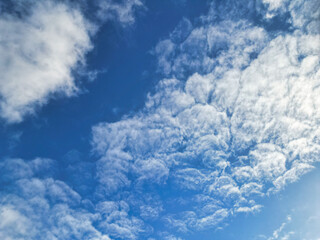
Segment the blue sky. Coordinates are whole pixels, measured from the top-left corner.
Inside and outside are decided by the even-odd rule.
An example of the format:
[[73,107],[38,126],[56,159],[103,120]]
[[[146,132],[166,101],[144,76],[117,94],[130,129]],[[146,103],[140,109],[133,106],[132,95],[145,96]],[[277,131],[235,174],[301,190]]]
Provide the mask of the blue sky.
[[102,240],[117,239],[178,240],[183,239],[304,240],[320,240],[320,206],[319,169],[320,143],[320,87],[320,33],[319,24],[320,4],[315,0],[280,0],[220,1],[166,0],[162,1],[134,0],[69,0],[19,1],[2,0],[0,7],[0,239],[87,239]]

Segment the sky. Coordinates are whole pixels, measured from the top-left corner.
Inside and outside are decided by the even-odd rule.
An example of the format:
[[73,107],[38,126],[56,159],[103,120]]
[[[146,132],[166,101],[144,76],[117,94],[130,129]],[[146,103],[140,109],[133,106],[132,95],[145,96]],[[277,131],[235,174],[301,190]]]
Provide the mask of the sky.
[[316,0],[160,0],[0,0],[0,239],[9,240],[124,240],[199,240],[320,240],[320,2]]

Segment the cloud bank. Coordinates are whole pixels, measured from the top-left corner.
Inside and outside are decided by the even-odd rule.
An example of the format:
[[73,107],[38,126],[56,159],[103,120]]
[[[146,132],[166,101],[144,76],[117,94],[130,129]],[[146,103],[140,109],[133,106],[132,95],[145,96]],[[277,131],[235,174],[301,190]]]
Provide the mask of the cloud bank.
[[59,179],[59,168],[57,164],[54,160],[38,158],[33,160],[13,159],[6,159],[0,163],[0,171],[1,175],[0,182],[1,186],[0,197],[0,237],[5,240],[16,239],[22,239],[26,240],[37,239],[42,239],[55,240],[62,239],[105,240],[121,238],[122,239],[134,239],[139,233],[143,231],[143,222],[137,218],[129,216],[130,209],[126,202],[105,200],[95,204],[89,199],[81,197],[72,187],[65,182]]
[[[7,220],[0,222],[0,237],[8,239],[180,239],[195,232],[219,227],[238,214],[259,212],[262,208],[262,199],[283,189],[288,184],[298,180],[302,175],[314,168],[320,154],[319,125],[320,118],[319,57],[320,46],[319,35],[319,4],[313,0],[305,4],[299,1],[266,1],[252,13],[252,1],[238,12],[225,7],[234,1],[211,6],[208,15],[200,17],[194,24],[185,18],[167,39],[162,40],[153,50],[158,60],[159,71],[164,77],[158,84],[153,94],[149,94],[143,109],[112,123],[106,122],[98,124],[92,128],[92,150],[97,160],[93,171],[95,176],[83,178],[93,182],[92,193],[85,197],[75,190],[74,182],[60,179],[54,161],[40,158],[34,160],[8,159],[0,163],[0,217]],[[11,121],[19,121],[24,114],[33,110],[33,106],[41,97],[33,101],[14,106],[4,117]],[[53,10],[63,15],[75,26],[68,14],[75,15],[81,23],[85,22],[75,10],[69,11],[64,4],[52,6],[46,16]],[[83,51],[74,55],[74,65],[90,48],[88,32],[83,31]],[[87,164],[79,165],[75,164],[67,168],[80,179],[89,168]],[[282,21],[290,25],[287,30],[270,29],[268,21]],[[30,22],[38,13],[32,12],[25,23],[6,16],[7,21],[28,27]],[[269,238],[274,239],[284,236],[287,222]],[[75,86],[71,73],[67,71],[71,84],[64,93],[69,93]],[[254,14],[261,17],[262,24],[255,24],[251,18]],[[131,22],[130,18],[123,20],[118,10],[112,10],[120,21]],[[14,99],[10,104],[19,104]],[[134,6],[128,3],[128,10]],[[116,3],[111,9],[118,9]],[[47,90],[43,96],[52,92]],[[62,69],[70,69],[73,65]]]
[[38,158],[31,161],[25,161],[21,159],[7,159],[0,164],[1,173],[0,216],[1,220],[0,227],[0,235],[1,239],[51,239],[111,239],[107,236],[102,234],[93,226],[93,222],[97,220],[98,215],[89,212],[80,207],[85,204],[80,196],[67,185],[63,182],[53,178],[54,174],[54,161],[47,159],[42,159]]
[[[114,123],[101,123],[93,128],[93,146],[96,153],[101,156],[97,164],[97,178],[101,184],[100,191],[103,196],[117,196],[130,202],[133,199],[143,201],[141,196],[145,192],[151,192],[160,202],[162,219],[173,231],[183,233],[211,228],[223,223],[227,218],[240,213],[257,212],[262,208],[260,201],[263,197],[280,191],[288,184],[297,180],[304,174],[312,169],[314,163],[318,161],[320,152],[319,131],[320,104],[319,97],[319,56],[320,46],[318,26],[319,22],[319,4],[311,1],[304,5],[302,1],[284,2],[265,5],[257,14],[270,21],[269,11],[276,10],[280,17],[286,13],[290,13],[290,18],[279,18],[292,26],[284,31],[275,30],[267,31],[267,27],[254,25],[250,20],[239,20],[239,14],[235,18],[207,15],[195,26],[185,18],[168,39],[162,40],[153,50],[158,59],[159,70],[166,78],[160,81],[154,94],[150,94],[143,109],[139,112]],[[165,191],[168,196],[163,197]]]

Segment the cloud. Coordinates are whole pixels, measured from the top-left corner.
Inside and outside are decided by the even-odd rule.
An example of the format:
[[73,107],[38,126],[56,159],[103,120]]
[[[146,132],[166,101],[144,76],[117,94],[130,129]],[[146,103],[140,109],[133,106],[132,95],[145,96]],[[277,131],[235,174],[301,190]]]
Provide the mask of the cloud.
[[319,180],[318,168],[315,171],[304,178],[298,183],[296,183],[288,188],[287,194],[282,196],[283,197],[281,206],[277,206],[275,210],[279,209],[283,210],[288,209],[287,215],[275,220],[274,223],[276,223],[275,228],[273,231],[266,230],[264,234],[266,236],[265,239],[272,240],[278,239],[279,240],[285,239],[289,240],[300,239],[318,240],[320,236],[320,231],[318,227],[320,222],[320,214],[318,210],[320,206],[320,187],[316,184]]
[[132,24],[135,22],[135,11],[144,7],[143,2],[139,0],[119,1],[105,0],[101,0],[98,2],[99,10],[97,16],[103,21],[113,20],[116,22],[118,22],[124,26]]
[[0,197],[0,217],[2,220],[0,224],[0,235],[1,239],[36,239],[43,238],[51,240],[62,239],[85,239],[108,240],[112,238],[133,239],[137,239],[137,234],[144,231],[144,223],[136,217],[130,216],[130,209],[128,205],[125,201],[104,201],[93,202],[89,199],[85,199],[65,182],[58,179],[56,162],[52,160],[38,158],[30,161],[19,159],[9,159],[3,160],[0,164],[1,173],[0,182],[1,186]]
[[267,7],[267,11],[265,13],[265,17],[268,19],[272,18],[278,15],[283,15],[289,12],[291,16],[290,23],[296,28],[303,29],[311,33],[315,34],[319,34],[320,30],[318,26],[318,22],[320,14],[320,6],[319,2],[315,1],[309,1],[297,0],[293,1],[283,0],[263,0],[262,3]]
[[90,39],[90,32],[92,27],[84,18],[80,11],[70,7],[66,4],[62,3],[54,3],[51,1],[42,1],[44,2],[30,4],[30,8],[27,13],[19,17],[11,13],[3,12],[0,19],[0,30],[2,38],[0,46],[0,62],[2,75],[0,79],[0,113],[2,118],[11,123],[21,121],[25,115],[34,113],[36,107],[42,106],[54,95],[58,94],[68,96],[76,95],[77,89],[72,71],[76,69],[79,64],[83,64],[85,59],[85,55],[92,47]]
[[286,1],[282,0],[263,0],[262,2],[267,5],[268,5],[268,9],[271,10],[277,9],[281,7]]
[[[222,68],[229,64],[233,64],[237,67],[243,67],[247,65],[256,52],[259,52],[265,45],[268,40],[268,36],[266,32],[263,28],[251,26],[251,24],[244,20],[235,22],[227,19],[217,24],[204,24],[199,27],[192,28],[192,31],[187,28],[189,33],[186,38],[177,39],[174,35],[170,39],[166,39],[159,42],[154,51],[158,58],[158,62],[159,70],[167,76],[174,75],[180,78],[188,76],[192,73],[199,72],[203,74],[212,72],[218,64]],[[175,32],[184,32],[178,26]],[[224,69],[219,70],[223,71]]]
[[109,239],[109,237],[99,232],[92,224],[98,219],[98,214],[92,214],[81,207],[82,204],[80,195],[71,189],[68,185],[61,181],[53,178],[55,174],[50,170],[54,169],[54,161],[47,159],[42,159],[38,158],[30,161],[25,161],[21,159],[7,159],[1,162],[1,168],[3,172],[0,179],[2,187],[0,197],[0,213],[1,219],[6,219],[0,223],[0,235],[2,239],[34,239],[38,238],[55,239]]
[[[86,73],[81,69],[85,64],[86,54],[93,48],[91,37],[102,24],[111,20],[124,25],[132,24],[135,20],[134,13],[135,9],[144,6],[139,0],[119,2],[115,1],[98,1],[98,10],[89,18],[81,10],[86,1],[75,3],[67,1],[56,1],[47,0],[39,2],[30,0],[3,3],[1,8],[0,27],[0,70],[2,74],[0,80],[0,117],[9,123],[21,122],[25,116],[33,114],[51,99],[57,97],[69,97],[77,95],[79,91],[77,80],[73,73],[77,72],[92,79],[98,71],[93,71]],[[104,21],[98,24],[98,18]]]
[[278,228],[273,231],[272,236],[265,239],[272,240],[279,240],[302,239],[310,239],[315,240],[319,239],[319,232],[316,226],[319,224],[320,220],[319,214],[314,213],[314,208],[311,214],[308,209],[309,214],[308,218],[305,213],[300,210],[293,211],[294,215],[293,217],[289,215],[286,219]]
[[[273,232],[273,236],[272,237],[267,240],[270,240],[279,239],[279,234],[281,234],[284,228],[287,224],[291,222],[291,216],[288,216],[285,222],[282,223],[280,227]],[[294,234],[294,232],[289,232],[291,233],[285,234],[285,236],[280,239],[288,239],[290,235]]]
[[[55,161],[39,158],[34,160],[8,159],[0,162],[0,216],[7,219],[0,223],[0,238],[25,239],[45,238],[50,239],[137,239],[147,236],[168,239],[181,239],[179,235],[215,228],[237,215],[257,212],[262,209],[261,198],[279,191],[312,169],[319,158],[320,145],[318,124],[320,117],[319,82],[319,36],[314,27],[320,20],[306,14],[309,10],[296,1],[280,10],[289,12],[292,29],[281,32],[268,32],[263,24],[258,26],[249,20],[238,20],[247,11],[219,19],[212,6],[207,17],[203,15],[195,25],[184,19],[170,36],[159,43],[153,51],[158,57],[159,71],[165,76],[158,84],[153,94],[148,95],[144,108],[113,123],[104,122],[92,127],[92,151],[97,158],[96,166],[80,160],[65,162],[65,173],[73,177],[60,180]],[[6,22],[20,26],[22,36],[29,27],[41,43],[46,27],[36,28],[35,19],[55,18],[56,14],[67,19],[72,30],[85,22],[77,10],[71,10],[63,3],[51,5],[47,2],[34,7],[40,11],[31,11],[24,22],[8,15],[2,17]],[[70,71],[90,48],[89,30],[85,28],[82,35],[84,41],[69,65],[63,67],[71,83],[68,90],[61,90],[66,94],[72,94],[75,87]],[[34,105],[51,94],[51,90],[46,90],[42,97],[11,108],[17,118],[3,116],[12,122],[21,120],[24,115],[34,111]],[[131,11],[138,2],[129,2],[124,11],[128,18],[122,19],[118,4],[111,2],[112,17],[124,23],[131,23]],[[85,193],[91,183],[96,185],[86,199],[81,194],[83,185]],[[276,232],[273,237],[280,237],[286,225]],[[77,152],[69,152],[70,158],[77,158]],[[34,92],[26,84],[24,92]],[[163,232],[159,225],[165,226],[167,231]],[[20,103],[12,100],[11,105]],[[91,172],[82,177],[86,170]],[[278,4],[272,10],[278,11]],[[73,22],[75,15],[77,20],[77,24]],[[60,26],[58,21],[54,26]]]
[[[93,127],[93,149],[99,157],[97,164],[97,177],[101,185],[101,194],[127,199],[128,191],[131,198],[139,198],[144,191],[149,191],[160,200],[163,207],[162,216],[168,227],[180,232],[212,228],[222,223],[232,216],[237,214],[261,211],[262,205],[258,202],[266,195],[276,193],[292,182],[296,181],[304,174],[312,169],[319,158],[320,143],[317,136],[319,131],[318,123],[320,115],[318,79],[320,66],[318,54],[320,50],[319,35],[312,27],[320,21],[306,13],[306,9],[294,1],[288,8],[284,8],[290,15],[290,19],[283,18],[282,21],[289,22],[295,30],[276,33],[267,31],[264,25],[256,26],[250,21],[236,21],[224,18],[216,21],[209,21],[211,17],[204,17],[194,28],[186,19],[182,24],[188,32],[183,36],[179,36],[181,26],[167,39],[162,40],[152,51],[158,56],[159,70],[165,77],[157,86],[154,94],[148,96],[144,107],[141,111],[124,117],[119,121],[112,123],[102,123]],[[178,202],[179,207],[171,208],[170,201]],[[305,17],[301,21],[297,20],[297,12]],[[169,195],[162,198],[164,190]]]
[[118,202],[120,203],[106,201],[98,204],[97,209],[102,215],[99,226],[115,238],[130,239],[137,239],[137,235],[141,232],[143,232],[143,221],[135,217],[129,218],[129,207],[127,203],[123,201]]

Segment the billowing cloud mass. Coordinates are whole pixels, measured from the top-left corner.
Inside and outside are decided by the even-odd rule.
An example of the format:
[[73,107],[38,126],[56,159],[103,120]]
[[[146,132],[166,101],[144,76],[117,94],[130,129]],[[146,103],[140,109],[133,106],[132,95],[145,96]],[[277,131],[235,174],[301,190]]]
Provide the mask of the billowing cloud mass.
[[[13,10],[8,11],[10,5],[0,7],[1,14],[0,21],[0,116],[10,123],[21,122],[25,115],[34,113],[37,108],[47,103],[49,99],[55,96],[74,96],[79,91],[74,74],[78,67],[85,64],[85,56],[93,47],[90,39],[100,24],[87,20],[81,10],[81,2],[73,4],[69,1],[54,1],[50,0],[40,1],[31,0],[13,2]],[[144,5],[139,1],[126,1],[122,3],[100,0],[98,8],[96,19],[111,20],[118,22],[123,25],[132,24],[134,20],[134,11],[137,6],[141,7]]]
[[[73,176],[77,184],[66,177],[63,182],[56,171],[62,171],[53,160],[41,159],[30,160],[8,159],[0,163],[0,220],[0,238],[6,239],[172,239],[182,239],[193,232],[218,228],[238,214],[261,212],[264,198],[277,193],[315,167],[320,155],[320,76],[319,1],[243,1],[249,4],[231,0],[211,5],[208,14],[192,22],[184,18],[169,37],[159,42],[152,52],[157,57],[159,74],[163,75],[153,93],[148,95],[144,108],[113,123],[104,122],[92,127],[92,149],[95,167],[86,163],[67,166],[60,175]],[[54,79],[50,88],[41,86],[43,95],[34,92],[33,78],[29,81],[13,81],[10,86],[1,82],[0,88],[2,109],[0,114],[9,121],[19,121],[25,113],[33,111],[34,104],[41,104],[44,97],[59,90],[70,95],[75,87],[70,71],[91,47],[87,28],[80,28],[82,34],[76,34],[79,26],[87,26],[79,13],[61,4],[47,8],[43,5],[38,5],[39,12],[33,11],[23,22],[9,16],[0,17],[5,23],[16,24],[15,29],[22,29],[14,39],[26,38],[23,43],[33,50],[33,42],[28,42],[28,35],[22,36],[26,28],[31,28],[41,48],[35,52],[25,53],[14,44],[6,48],[9,60],[10,51],[18,50],[21,58],[17,63],[8,61],[13,66],[22,66],[34,74],[22,76],[35,76],[60,69],[67,82]],[[73,41],[66,40],[74,49],[70,52],[61,46],[61,51],[52,53],[51,63],[55,63],[56,54],[67,54],[65,61],[35,68],[37,61],[28,60],[27,54],[50,53],[50,41],[43,42],[47,31],[53,35],[62,32],[61,38],[71,36],[60,30],[58,21],[48,29],[33,19],[54,17],[58,13],[69,21]],[[121,11],[116,3],[104,8],[112,10],[109,17],[117,18],[124,23],[131,22],[131,9],[140,5],[140,1],[129,1]],[[277,239],[292,233],[285,231],[290,224],[291,217],[268,239]],[[288,25],[287,29],[276,28],[272,21],[279,21]],[[85,197],[81,196],[81,186],[87,184],[83,191],[92,191]],[[21,97],[20,84],[28,98]],[[94,177],[85,174],[88,169],[93,172]],[[260,18],[258,25],[252,18]]]
[[68,96],[74,95],[77,90],[72,72],[76,68],[79,63],[84,62],[84,56],[92,48],[89,35],[91,26],[84,18],[80,11],[72,8],[65,4],[61,3],[55,3],[51,1],[42,1],[38,3],[30,3],[31,8],[28,14],[20,17],[5,12],[1,14],[0,23],[0,31],[1,35],[0,48],[0,69],[1,73],[0,84],[0,111],[1,117],[10,122],[20,122],[26,114],[33,113],[36,107],[45,104],[53,94],[62,94]]
[[7,159],[0,163],[0,171],[1,175],[0,180],[0,238],[5,240],[18,239],[24,240],[39,239],[46,239],[50,240],[67,239],[108,240],[112,237],[117,238],[130,239],[134,239],[137,234],[142,231],[143,222],[137,218],[128,216],[129,206],[123,201],[102,201],[94,205],[90,199],[84,199],[66,183],[58,179],[57,175],[58,168],[54,160],[37,158],[33,160],[13,159]]
[[79,195],[63,182],[53,178],[54,161],[40,158],[30,161],[25,161],[21,159],[8,159],[1,163],[0,167],[1,171],[0,218],[1,218],[0,229],[0,235],[1,239],[59,239],[109,239],[109,237],[103,235],[93,226],[93,222],[98,220],[98,215],[89,212],[81,208],[84,202]]
[[[170,37],[160,42],[153,51],[158,58],[159,70],[166,78],[160,81],[154,94],[148,96],[144,109],[115,123],[101,123],[93,128],[93,144],[95,152],[101,157],[97,164],[97,177],[101,185],[99,192],[106,196],[117,196],[130,202],[133,197],[137,201],[146,189],[161,203],[161,216],[167,227],[182,233],[194,230],[207,229],[217,225],[233,215],[245,212],[255,212],[261,209],[260,199],[284,188],[287,184],[298,180],[300,176],[312,169],[320,154],[319,129],[320,112],[319,63],[320,42],[319,35],[319,4],[314,1],[307,2],[299,1],[268,1],[267,5],[261,7],[258,13],[267,21],[273,21],[269,11],[277,12],[283,21],[291,24],[290,30],[267,30],[267,27],[254,25],[248,20],[242,20],[219,16],[208,15],[201,18],[201,24],[194,26],[185,18]],[[176,203],[180,207],[172,208],[172,202]],[[290,13],[290,18],[285,18],[285,13]],[[170,197],[162,197],[165,191]]]

